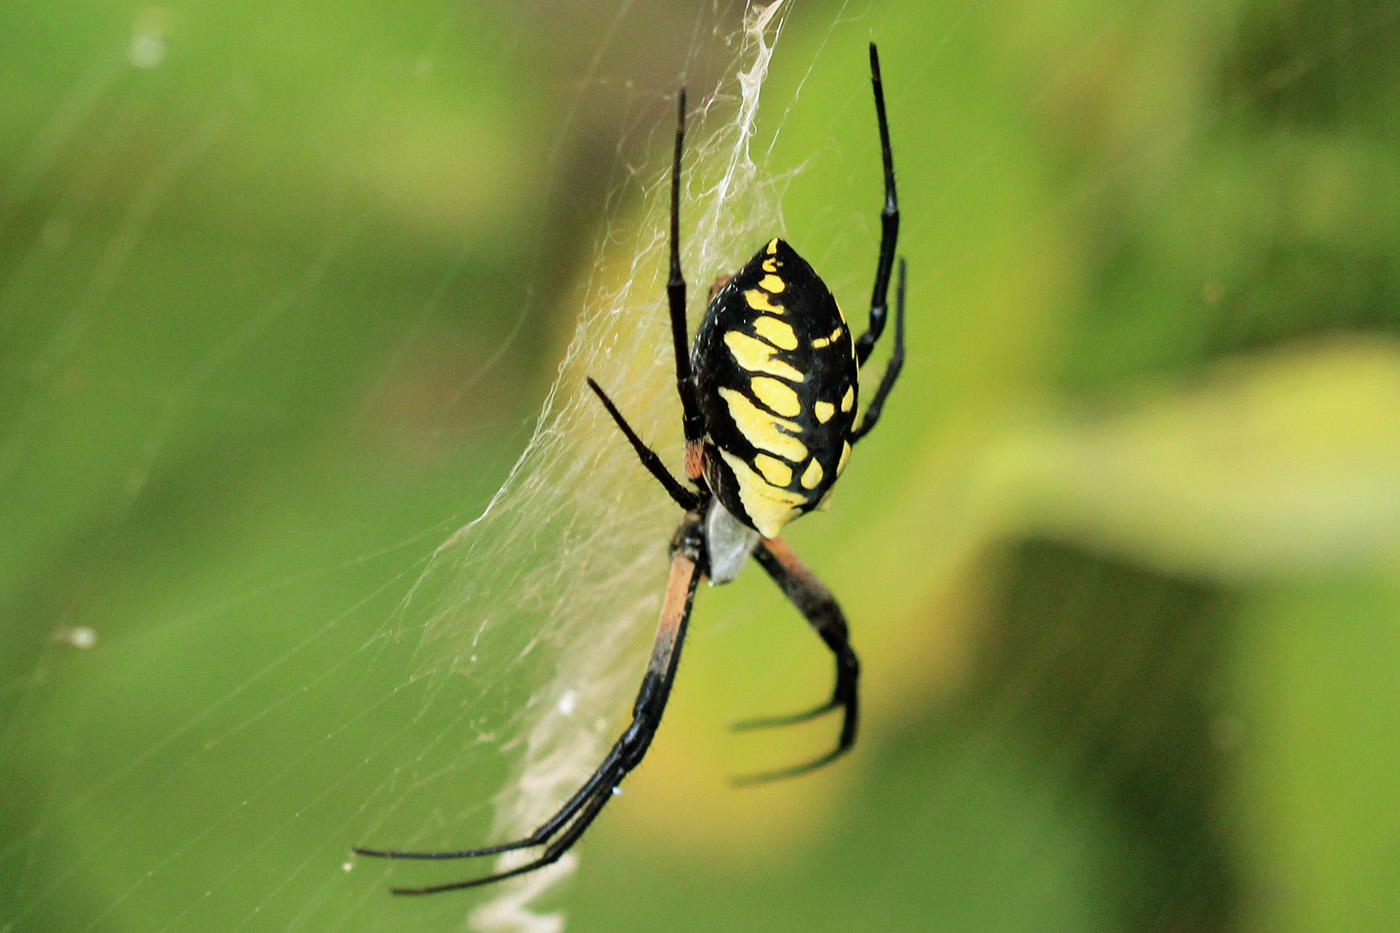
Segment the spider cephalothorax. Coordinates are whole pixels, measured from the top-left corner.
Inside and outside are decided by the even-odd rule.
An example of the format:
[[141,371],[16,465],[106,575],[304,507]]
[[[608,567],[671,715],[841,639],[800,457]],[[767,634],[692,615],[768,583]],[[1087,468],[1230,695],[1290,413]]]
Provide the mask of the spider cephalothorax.
[[840,710],[843,723],[834,749],[802,765],[741,779],[748,782],[787,777],[813,770],[850,750],[857,732],[859,664],[849,642],[846,621],[836,601],[778,534],[787,523],[821,503],[845,467],[853,446],[874,426],[903,363],[904,264],[901,259],[896,294],[894,349],[884,374],[858,423],[859,371],[884,329],[898,230],[898,211],[891,149],[876,47],[870,44],[870,61],[886,189],[880,246],[867,330],[855,340],[838,305],[813,268],[780,238],[769,240],[742,269],[716,284],[692,348],[687,345],[686,288],[679,259],[679,191],[685,120],[685,92],[680,93],[671,186],[670,265],[667,294],[686,449],[684,474],[694,488],[675,478],[633,429],[595,381],[587,381],[648,470],[686,513],[669,546],[672,562],[653,651],[634,705],[632,721],[594,772],[548,821],[524,838],[483,848],[427,852],[356,848],[359,855],[406,859],[470,858],[537,847],[544,850],[524,864],[460,882],[394,889],[397,894],[427,894],[478,886],[533,871],[557,860],[577,841],[649,748],[668,700],[699,581],[726,583],[753,557],[784,591],[832,651],[836,682],[829,700],[796,715],[743,722],[738,728],[788,725]]

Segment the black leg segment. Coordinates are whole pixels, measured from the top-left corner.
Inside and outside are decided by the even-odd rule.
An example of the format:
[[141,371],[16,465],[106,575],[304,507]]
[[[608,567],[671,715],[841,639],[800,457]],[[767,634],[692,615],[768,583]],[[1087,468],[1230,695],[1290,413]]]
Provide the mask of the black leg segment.
[[697,507],[700,499],[698,494],[684,486],[670,474],[657,454],[646,445],[631,427],[611,400],[596,382],[589,376],[587,382],[632,446],[644,466],[660,483],[675,502],[688,511]]
[[852,432],[850,440],[854,444],[867,434],[877,423],[884,404],[902,369],[905,354],[904,335],[905,290],[906,280],[906,261],[901,257],[899,264],[896,291],[895,326],[894,347],[881,381],[876,391],[868,403],[860,425]]
[[899,214],[891,146],[877,50],[873,41],[870,46],[871,81],[875,100],[884,174],[885,200],[881,215],[881,235],[880,250],[872,296],[868,330],[857,339],[855,347],[857,363],[863,365],[884,329],[887,307],[887,294],[898,240]]
[[685,131],[686,93],[683,87],[679,93],[677,123],[672,168],[670,218],[670,259],[667,294],[674,349],[677,387],[682,405],[683,431],[687,442],[697,441],[704,436],[704,423],[691,373],[686,315],[686,285],[681,268],[679,246],[679,217],[681,166]]
[[813,709],[787,716],[750,720],[736,724],[738,730],[788,725],[809,720],[838,709],[843,711],[842,725],[836,748],[820,757],[793,767],[736,778],[738,784],[754,784],[796,776],[815,770],[843,755],[853,746],[857,734],[859,662],[849,642],[848,627],[840,607],[827,589],[800,560],[781,538],[765,539],[754,552],[755,557],[812,626],[833,654],[836,672],[835,684],[831,698]]

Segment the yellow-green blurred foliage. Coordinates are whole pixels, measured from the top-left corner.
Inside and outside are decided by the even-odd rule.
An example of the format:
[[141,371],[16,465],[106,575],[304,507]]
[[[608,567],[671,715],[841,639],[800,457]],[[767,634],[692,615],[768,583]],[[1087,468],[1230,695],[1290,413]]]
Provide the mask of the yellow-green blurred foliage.
[[[879,175],[864,55],[870,37],[882,50],[909,266],[908,365],[879,427],[857,450],[828,511],[796,524],[788,537],[843,602],[864,664],[863,733],[856,754],[816,776],[742,791],[725,778],[809,756],[831,738],[823,724],[760,737],[727,733],[725,721],[805,706],[828,689],[830,659],[762,573],[701,595],[674,700],[652,754],[587,838],[579,876],[552,898],[578,930],[1367,931],[1400,928],[1400,578],[1400,5],[1374,0],[1157,4],[1035,1],[844,4],[792,0],[754,143],[783,182],[783,234],[821,271],[852,321],[863,318],[878,239]],[[141,6],[21,3],[0,10],[0,868],[0,930],[455,929],[481,894],[393,900],[383,882],[453,880],[471,866],[347,866],[348,847],[439,820],[444,848],[482,844],[513,737],[490,732],[532,696],[528,680],[475,686],[471,727],[458,722],[458,684],[419,678],[425,647],[384,627],[434,548],[484,507],[524,445],[569,338],[585,278],[628,276],[627,259],[597,245],[639,211],[638,165],[660,171],[674,86],[710,87],[730,69],[741,9],[704,3],[335,5],[205,2]],[[694,295],[725,269],[688,269]],[[473,741],[485,771],[455,770]]]

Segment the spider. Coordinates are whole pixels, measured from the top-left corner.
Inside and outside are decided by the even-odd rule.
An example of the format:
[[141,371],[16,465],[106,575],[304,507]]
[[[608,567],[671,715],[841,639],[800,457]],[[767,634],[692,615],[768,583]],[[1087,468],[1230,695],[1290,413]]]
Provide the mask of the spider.
[[397,859],[460,860],[543,846],[538,856],[519,866],[462,881],[419,887],[395,887],[395,895],[424,895],[481,886],[531,872],[554,863],[577,842],[646,753],[657,730],[672,687],[698,584],[707,576],[715,585],[732,581],[752,555],[824,640],[835,659],[835,686],[829,700],[804,713],[738,722],[738,729],[791,725],[840,709],[843,721],[835,748],[805,764],[737,779],[746,784],[801,775],[831,762],[851,749],[857,733],[859,662],[849,642],[846,618],[830,593],[778,535],[786,523],[821,504],[846,465],[852,447],[874,427],[904,362],[905,263],[901,258],[896,292],[894,349],[880,383],[857,426],[858,374],[885,326],[899,222],[893,164],[876,45],[870,43],[869,58],[883,164],[885,193],[880,247],[867,331],[855,340],[829,290],[810,266],[784,240],[772,238],[741,270],[717,283],[692,347],[687,350],[686,289],[679,258],[679,193],[686,110],[684,88],[680,92],[671,179],[670,264],[667,294],[685,441],[684,472],[693,489],[674,477],[593,379],[587,381],[645,467],[686,513],[670,543],[671,567],[653,650],[633,708],[632,720],[590,777],[548,820],[522,839],[458,852],[354,848],[357,855]]

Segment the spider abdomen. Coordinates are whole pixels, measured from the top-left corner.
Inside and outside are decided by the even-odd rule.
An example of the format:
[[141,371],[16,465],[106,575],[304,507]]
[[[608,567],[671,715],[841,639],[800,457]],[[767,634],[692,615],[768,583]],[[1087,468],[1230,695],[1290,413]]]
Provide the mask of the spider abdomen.
[[707,483],[727,510],[768,538],[775,537],[789,520],[817,506],[845,467],[858,398],[858,371],[851,332],[833,296],[808,263],[781,239],[774,238],[718,290],[707,309],[692,350],[692,367],[706,426],[704,470]]

